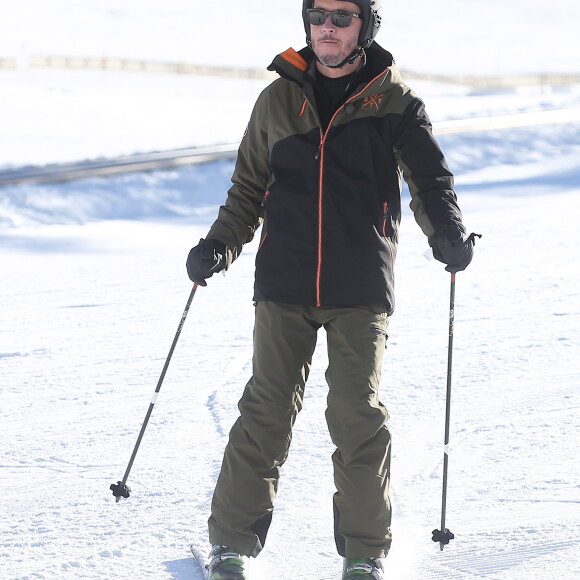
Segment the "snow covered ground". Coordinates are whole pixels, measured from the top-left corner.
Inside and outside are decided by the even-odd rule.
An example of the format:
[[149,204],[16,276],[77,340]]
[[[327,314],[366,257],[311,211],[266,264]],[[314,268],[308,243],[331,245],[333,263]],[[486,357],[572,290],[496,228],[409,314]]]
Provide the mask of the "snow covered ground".
[[[108,487],[123,475],[191,287],[183,267],[188,250],[205,233],[228,186],[232,163],[222,162],[201,167],[78,181],[59,185],[6,187],[0,190],[0,556],[1,577],[13,580],[199,579],[187,547],[191,541],[203,549],[210,498],[238,398],[250,374],[254,243],[250,245],[225,277],[217,276],[197,292],[131,475],[132,497],[116,504]],[[572,579],[580,577],[579,425],[580,263],[577,216],[580,209],[580,123],[440,136],[440,140],[454,173],[467,228],[482,233],[473,263],[457,280],[448,526],[457,537],[442,553],[429,537],[439,527],[447,340],[449,277],[438,262],[425,260],[426,243],[408,210],[404,215],[397,271],[397,310],[392,319],[381,395],[390,412],[393,437],[394,544],[387,562],[388,578],[399,580],[481,578],[499,580]],[[214,80],[215,93],[202,97],[198,78],[20,70],[2,71],[0,156],[3,166],[238,140],[261,82]],[[325,427],[325,337],[321,334],[290,456],[284,468],[275,516],[266,549],[254,565],[263,578],[329,580],[339,577],[341,564],[332,540],[332,446]],[[435,120],[578,105],[578,87],[477,95],[455,87],[414,84]],[[108,4],[60,2],[65,19],[106,17]],[[572,3],[560,1],[559,23],[566,32]],[[127,22],[134,3],[126,1],[114,16]],[[158,12],[145,3],[152,15],[138,22],[146,33]],[[136,26],[134,52],[148,56]],[[91,35],[78,33],[72,46],[87,46]],[[44,35],[45,42],[65,42],[65,35]],[[41,31],[39,22],[29,18],[30,30]],[[515,12],[525,4],[516,1],[508,11]],[[456,14],[450,21],[460,31]]]
[[[12,199],[12,209],[27,225],[4,228],[0,236],[2,317],[0,341],[2,376],[2,568],[7,578],[196,578],[186,550],[190,540],[203,547],[210,494],[238,397],[250,371],[252,313],[251,292],[254,246],[249,248],[225,277],[218,277],[197,294],[129,482],[133,497],[116,504],[107,486],[121,478],[190,290],[183,265],[188,248],[206,231],[232,165],[218,162],[199,173],[199,168],[84,181],[58,186],[6,188],[1,195]],[[448,524],[457,539],[441,554],[429,535],[439,525],[448,295],[448,278],[440,265],[424,259],[425,242],[410,215],[405,215],[398,264],[398,309],[392,320],[382,396],[390,410],[393,435],[394,542],[389,567],[393,578],[570,578],[578,575],[578,378],[580,260],[577,245],[580,125],[445,137],[441,141],[459,170],[459,190],[468,228],[484,233],[471,268],[458,276]],[[326,395],[324,338],[322,334],[303,412],[297,423],[293,450],[284,471],[276,515],[266,551],[257,563],[267,565],[284,560],[283,578],[312,577],[324,580],[337,576],[340,565],[332,543],[330,452],[323,416]],[[209,181],[215,189],[214,207],[195,195]],[[32,215],[26,203],[38,202]]]

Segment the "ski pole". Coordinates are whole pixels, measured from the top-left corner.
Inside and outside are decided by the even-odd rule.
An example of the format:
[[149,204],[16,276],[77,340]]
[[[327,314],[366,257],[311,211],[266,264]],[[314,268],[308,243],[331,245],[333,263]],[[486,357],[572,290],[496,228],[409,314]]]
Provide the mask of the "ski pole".
[[442,507],[441,518],[441,530],[433,530],[432,541],[439,542],[441,552],[450,540],[454,539],[454,534],[448,529],[445,526],[447,495],[448,462],[449,448],[450,417],[451,395],[452,357],[454,326],[455,283],[456,274],[451,272],[450,298],[449,321],[448,363],[447,370],[446,414],[445,421],[445,432],[444,449],[443,472]]
[[199,284],[195,283],[192,289],[188,299],[170,349],[147,412],[136,443],[124,475],[122,480],[117,482],[117,484],[111,484],[110,488],[118,503],[122,497],[129,498],[131,490],[126,484],[134,461],[156,401],[159,392],[167,371],[172,356],[183,327],[191,305],[192,301]]

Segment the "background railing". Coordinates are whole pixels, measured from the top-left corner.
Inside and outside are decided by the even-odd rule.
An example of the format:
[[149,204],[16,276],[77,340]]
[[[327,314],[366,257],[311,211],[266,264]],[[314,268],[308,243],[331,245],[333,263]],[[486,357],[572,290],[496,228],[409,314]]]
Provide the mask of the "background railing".
[[[173,62],[153,61],[108,57],[75,57],[52,55],[32,55],[27,58],[0,58],[0,69],[12,69],[24,66],[35,68],[52,68],[86,70],[102,70],[197,75],[216,76],[234,78],[265,79],[274,79],[277,75],[265,69],[253,68],[239,68],[201,65],[184,62]],[[549,73],[497,76],[449,75],[426,74],[408,70],[402,70],[403,77],[407,79],[420,80],[465,85],[480,89],[503,88],[512,88],[524,86],[567,85],[580,83],[580,74]]]
[[[123,173],[175,168],[179,166],[205,163],[225,159],[235,159],[237,155],[238,143],[186,148],[114,157],[38,166],[20,167],[0,170],[0,187],[19,184],[61,182],[88,177],[113,175]],[[548,124],[563,124],[580,121],[580,107],[566,108],[482,117],[433,122],[433,132],[437,135]]]

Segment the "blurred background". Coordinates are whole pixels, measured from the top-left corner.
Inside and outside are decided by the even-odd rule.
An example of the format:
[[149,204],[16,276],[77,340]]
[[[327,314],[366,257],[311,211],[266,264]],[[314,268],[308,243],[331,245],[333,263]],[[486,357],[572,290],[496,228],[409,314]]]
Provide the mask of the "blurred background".
[[[266,67],[273,54],[291,45],[298,49],[303,43],[304,36],[300,15],[301,3],[296,0],[246,0],[242,3],[230,2],[203,2],[199,0],[167,0],[163,2],[128,0],[51,0],[24,0],[5,4],[0,25],[0,55],[6,57],[23,57],[34,54],[70,56],[113,57],[174,61],[231,66]],[[577,32],[580,21],[580,9],[574,0],[557,0],[550,2],[535,0],[440,1],[416,0],[412,3],[401,0],[388,0],[383,3],[384,17],[379,41],[396,54],[402,67],[417,71],[453,74],[510,74],[548,72],[578,72]]]
[[[257,93],[270,81],[265,70],[275,55],[291,46],[299,50],[305,43],[300,11],[300,1],[247,0],[242,3],[204,2],[197,0],[167,0],[163,2],[128,0],[24,0],[3,5],[0,29],[0,167],[71,160],[178,147],[239,141]],[[412,3],[395,0],[385,2],[383,24],[377,41],[392,52],[411,86],[425,98],[441,93],[441,87],[420,82],[438,77],[503,77],[504,81],[447,85],[444,92],[463,96],[491,88],[514,93],[520,84],[513,77],[533,74],[535,92],[572,91],[569,76],[579,72],[577,32],[580,27],[580,6],[571,0],[556,0],[549,3],[533,0],[443,1],[417,0]],[[434,99],[429,109],[433,120],[470,115],[464,106],[440,107]],[[508,106],[505,101],[489,113],[519,110],[514,98]],[[546,75],[568,74],[564,80]],[[529,105],[524,94],[519,107]],[[219,67],[210,73],[202,67]]]

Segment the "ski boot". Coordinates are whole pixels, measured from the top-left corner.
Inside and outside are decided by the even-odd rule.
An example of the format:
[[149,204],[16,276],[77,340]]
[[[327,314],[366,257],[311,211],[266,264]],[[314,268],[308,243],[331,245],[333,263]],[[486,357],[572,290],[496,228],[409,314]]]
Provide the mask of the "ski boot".
[[377,558],[344,558],[343,580],[384,580],[383,567],[381,560]]
[[246,556],[234,549],[224,546],[218,545],[214,545],[209,556],[209,563],[207,567],[209,580],[246,580],[245,569],[245,564]]

